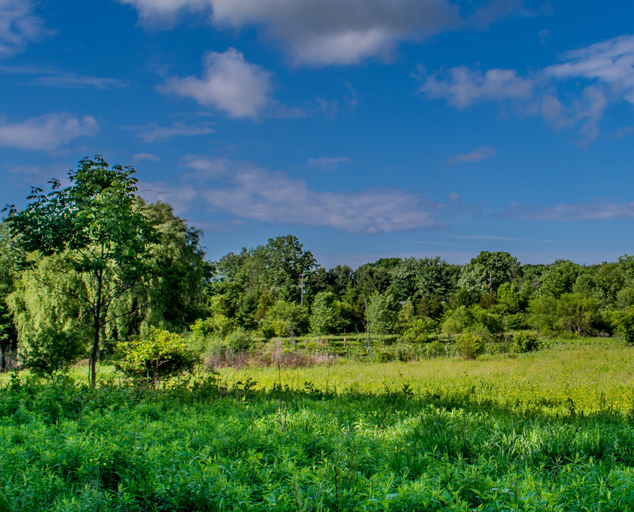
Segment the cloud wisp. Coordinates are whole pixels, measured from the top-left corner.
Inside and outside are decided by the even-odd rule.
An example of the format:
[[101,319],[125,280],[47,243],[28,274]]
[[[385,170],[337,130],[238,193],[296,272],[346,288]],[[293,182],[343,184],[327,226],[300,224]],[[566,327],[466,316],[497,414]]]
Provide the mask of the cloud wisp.
[[0,57],[8,57],[25,50],[27,43],[33,41],[37,41],[48,35],[55,33],[45,28],[43,20],[34,14],[34,3],[30,0],[0,0]]
[[598,220],[606,220],[634,218],[634,201],[622,203],[603,201],[588,203],[561,203],[551,207],[547,207],[517,203],[511,203],[506,210],[496,215],[499,217],[525,221],[549,221],[572,222]]
[[353,233],[367,234],[397,232],[418,229],[440,229],[446,225],[438,218],[447,205],[425,200],[419,195],[402,190],[389,188],[360,190],[356,192],[322,192],[311,189],[304,180],[289,177],[286,173],[272,171],[248,162],[191,156],[185,159],[181,165],[191,171],[183,176],[179,187],[170,187],[171,191],[181,189],[188,194],[194,193],[199,203],[212,212],[228,214],[233,218],[269,224],[296,225],[327,227]]
[[322,157],[318,158],[310,158],[305,166],[317,168],[329,171],[332,171],[339,167],[341,164],[350,163],[351,159],[347,157]]
[[87,115],[79,118],[70,113],[62,112],[49,114],[15,123],[10,123],[4,118],[0,118],[0,147],[9,147],[26,150],[52,151],[64,146],[74,139],[84,136],[93,136],[99,132],[99,127],[94,117]]
[[319,66],[356,64],[369,57],[388,59],[400,41],[423,41],[443,31],[473,28],[480,30],[485,29],[493,22],[521,9],[522,0],[496,0],[478,8],[465,19],[461,17],[458,6],[447,0],[185,0],[118,0],[122,3],[132,5],[138,10],[142,22],[152,25],[173,25],[182,12],[206,13],[213,25],[219,28],[239,29],[250,26],[261,28],[266,39],[274,41],[285,50],[293,64]]
[[272,104],[271,94],[272,92],[271,73],[259,66],[247,62],[242,53],[233,48],[229,48],[225,53],[209,52],[204,57],[204,70],[202,79],[192,76],[183,78],[175,77],[168,78],[164,85],[159,86],[158,90],[165,94],[175,94],[180,96],[193,98],[201,105],[223,111],[231,118],[258,118],[266,108]]
[[0,74],[25,75],[41,75],[27,82],[28,85],[40,86],[44,87],[67,88],[71,89],[93,87],[100,90],[125,88],[129,86],[129,82],[118,79],[106,77],[95,77],[61,72],[53,68],[34,66],[0,66]]
[[470,152],[465,154],[461,154],[454,157],[450,159],[447,163],[447,165],[454,165],[460,163],[473,163],[481,161],[488,158],[492,158],[496,156],[496,151],[493,147],[485,146],[483,147],[477,148]]
[[193,136],[214,133],[213,129],[207,126],[201,125],[188,125],[182,122],[176,122],[169,126],[163,126],[153,123],[141,126],[124,127],[124,129],[135,131],[138,138],[144,142],[151,143],[160,140],[164,140],[176,136]]
[[162,160],[159,157],[150,153],[137,153],[132,156],[132,163],[135,164],[143,160],[154,161],[159,162]]

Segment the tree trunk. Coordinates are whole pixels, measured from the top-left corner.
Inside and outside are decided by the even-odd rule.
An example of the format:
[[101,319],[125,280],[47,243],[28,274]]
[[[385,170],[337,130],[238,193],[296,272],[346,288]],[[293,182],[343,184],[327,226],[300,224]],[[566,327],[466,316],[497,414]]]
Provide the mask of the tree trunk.
[[102,310],[102,293],[103,271],[100,270],[97,276],[98,281],[97,294],[94,315],[94,336],[90,364],[90,384],[94,389],[96,386],[96,364],[99,356],[100,346],[101,316]]

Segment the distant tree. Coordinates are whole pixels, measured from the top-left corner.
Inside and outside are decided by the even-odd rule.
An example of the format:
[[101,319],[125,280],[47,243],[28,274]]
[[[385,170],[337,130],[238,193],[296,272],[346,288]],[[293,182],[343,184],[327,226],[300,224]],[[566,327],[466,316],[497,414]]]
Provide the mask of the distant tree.
[[558,260],[546,269],[541,277],[540,282],[539,294],[556,298],[560,297],[563,293],[572,293],[574,285],[581,271],[581,267],[573,262],[566,260]]
[[536,329],[542,334],[547,334],[556,330],[556,326],[558,318],[557,311],[557,302],[555,298],[551,296],[539,296],[532,300],[528,308],[529,314],[529,324]]
[[513,282],[519,275],[521,269],[516,257],[511,256],[509,253],[500,251],[496,252],[482,251],[479,255],[471,260],[471,265],[480,265],[484,270],[492,282],[492,291],[496,292],[500,285],[506,282]]
[[371,335],[378,336],[384,336],[393,332],[395,328],[398,314],[397,303],[392,295],[388,293],[382,294],[374,292],[371,297],[369,302],[367,316],[368,328]]
[[461,268],[457,284],[458,288],[462,290],[466,290],[471,296],[479,298],[482,294],[486,293],[488,289],[489,279],[489,273],[483,265],[478,263],[470,263],[465,265]]
[[335,305],[336,298],[334,293],[330,291],[324,291],[317,294],[312,304],[310,320],[310,329],[314,334],[321,335],[326,335],[334,332],[337,327],[337,317]]
[[273,335],[280,337],[289,337],[306,333],[309,327],[309,316],[307,307],[295,303],[278,300],[268,309],[261,328],[266,337]]
[[579,335],[589,333],[593,324],[597,319],[599,311],[599,306],[597,301],[593,298],[585,298],[579,294],[563,294],[558,301],[557,306],[557,313],[559,326],[565,331]]
[[[62,295],[71,295],[82,302],[92,319],[92,345],[90,359],[90,380],[93,387],[96,382],[96,365],[100,354],[102,337],[111,305],[126,294],[136,292],[156,270],[146,256],[149,247],[157,241],[157,235],[150,222],[136,202],[136,181],[134,168],[111,167],[98,155],[93,161],[87,158],[80,162],[77,170],[68,172],[70,186],[63,188],[58,180],[51,181],[52,189],[48,195],[36,187],[28,198],[30,202],[22,212],[9,206],[8,223],[14,236],[18,237],[22,248],[27,252],[38,252],[44,256],[63,255],[65,262],[82,278],[80,287],[89,290],[85,295],[75,288],[62,289],[56,279],[42,278],[41,286]],[[137,305],[120,315],[133,314],[142,306]]]
[[506,314],[516,314],[520,309],[521,298],[515,285],[511,283],[503,283],[498,289],[496,298],[498,303],[502,308],[503,312]]

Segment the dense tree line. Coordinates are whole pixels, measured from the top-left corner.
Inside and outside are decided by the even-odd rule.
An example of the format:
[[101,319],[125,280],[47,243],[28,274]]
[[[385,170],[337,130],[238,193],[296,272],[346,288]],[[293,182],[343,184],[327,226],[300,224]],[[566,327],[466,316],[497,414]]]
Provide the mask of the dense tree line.
[[264,338],[363,333],[368,342],[395,333],[410,342],[425,342],[433,332],[449,336],[469,332],[491,339],[507,331],[537,330],[541,333],[577,336],[620,331],[629,339],[634,337],[634,257],[625,255],[616,262],[585,266],[563,259],[548,265],[523,265],[509,253],[483,251],[463,266],[450,264],[440,258],[386,258],[354,268],[342,264],[326,270],[294,235],[271,238],[266,244],[228,254],[216,262],[207,262],[201,242],[202,232],[188,225],[164,202],[148,204],[136,195],[135,169],[109,166],[102,158],[81,160],[78,169],[69,173],[70,186],[63,188],[53,179],[49,194],[35,188],[25,209],[10,208],[0,227],[0,350],[17,350],[23,363],[33,368],[53,368],[80,357],[89,357],[93,365],[116,344],[150,332],[153,327],[179,333],[191,330],[204,336],[226,337],[248,332]]

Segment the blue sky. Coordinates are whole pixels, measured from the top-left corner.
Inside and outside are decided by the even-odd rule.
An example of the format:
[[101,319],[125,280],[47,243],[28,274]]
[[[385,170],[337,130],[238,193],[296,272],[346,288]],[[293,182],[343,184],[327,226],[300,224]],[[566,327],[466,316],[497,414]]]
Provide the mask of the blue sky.
[[179,215],[203,230],[210,259],[265,242],[271,236],[295,234],[325,267],[344,262],[353,266],[387,256],[441,256],[451,262],[465,262],[482,250],[506,250],[525,263],[548,263],[559,257],[583,263],[610,261],[633,251],[634,225],[634,2],[495,0],[95,0],[89,2],[0,0],[0,202],[23,206],[31,185],[41,185],[53,177],[62,178],[83,156],[103,155],[109,163],[135,166],[143,197],[171,202]]

